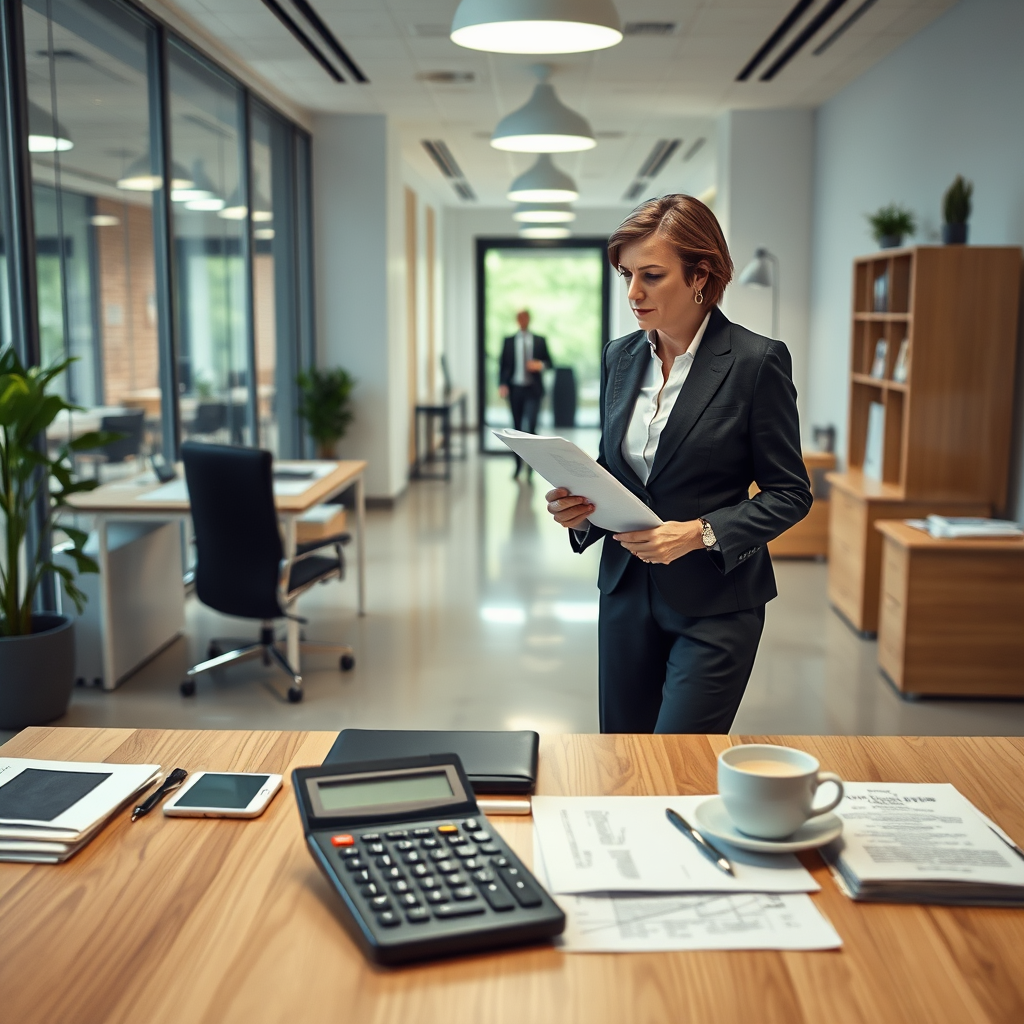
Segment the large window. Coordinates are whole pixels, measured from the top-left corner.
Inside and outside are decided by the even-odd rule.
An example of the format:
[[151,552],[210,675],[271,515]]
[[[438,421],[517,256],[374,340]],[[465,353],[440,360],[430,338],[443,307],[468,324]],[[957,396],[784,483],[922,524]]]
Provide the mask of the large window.
[[184,179],[172,192],[174,257],[176,265],[178,341],[178,376],[182,427],[186,436],[246,444],[254,442],[250,412],[251,371],[248,262],[249,197],[244,170],[244,102],[241,88],[183,45],[173,42],[169,48],[169,71],[172,162]]
[[125,436],[111,451],[82,456],[80,469],[98,474],[131,471],[145,455],[162,447],[153,219],[154,200],[163,182],[153,167],[149,61],[154,29],[123,7],[92,0],[31,0],[24,6],[24,38],[28,101],[28,145],[32,165],[40,354],[44,365],[66,356],[76,360],[61,381],[68,398],[87,409],[51,426],[50,442],[106,426]]
[[[31,204],[31,238],[20,248],[0,238],[0,346],[13,339],[44,364],[70,356],[74,363],[59,384],[82,409],[54,424],[47,439],[52,445],[96,428],[117,431],[123,439],[102,452],[83,453],[77,471],[105,479],[137,471],[150,453],[174,454],[182,438],[264,445],[285,458],[303,454],[302,433],[296,412],[295,375],[310,360],[312,304],[309,282],[308,136],[249,92],[239,82],[129,3],[121,0],[23,0],[21,27],[11,18],[3,26],[24,56],[25,80],[0,84],[27,99],[26,145],[32,185],[9,197],[14,210]],[[19,274],[32,263],[39,311],[23,331],[14,327],[6,281],[10,260]],[[8,181],[0,181],[0,202],[6,210]]]

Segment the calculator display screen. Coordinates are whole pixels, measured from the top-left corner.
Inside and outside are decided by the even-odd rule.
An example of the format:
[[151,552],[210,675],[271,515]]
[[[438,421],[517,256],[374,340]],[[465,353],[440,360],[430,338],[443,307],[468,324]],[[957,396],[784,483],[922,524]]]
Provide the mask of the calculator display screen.
[[382,778],[324,781],[316,783],[320,802],[324,811],[345,811],[380,806],[451,799],[455,795],[445,772],[436,772],[409,774]]

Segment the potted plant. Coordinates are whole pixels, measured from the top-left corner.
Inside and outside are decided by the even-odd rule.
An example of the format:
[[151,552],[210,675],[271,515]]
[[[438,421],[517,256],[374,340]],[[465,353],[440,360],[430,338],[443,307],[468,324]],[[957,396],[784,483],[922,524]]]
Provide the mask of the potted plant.
[[973,184],[965,179],[959,174],[944,195],[943,205],[944,221],[942,231],[943,244],[966,244],[968,236],[968,222],[971,212],[971,200],[973,192]]
[[341,368],[322,370],[314,368],[298,374],[297,383],[300,390],[299,414],[305,420],[309,435],[316,441],[318,458],[331,459],[336,457],[335,448],[337,443],[344,435],[354,415],[351,405],[351,394],[356,383],[348,372]]
[[873,214],[865,215],[871,226],[873,236],[881,249],[899,247],[905,235],[912,235],[916,230],[916,221],[911,211],[894,203],[882,207]]
[[[59,614],[32,612],[36,592],[47,573],[56,574],[79,611],[84,607],[84,594],[76,587],[74,574],[66,567],[52,562],[51,535],[57,516],[70,494],[95,489],[97,481],[72,479],[71,453],[104,446],[122,435],[92,431],[61,445],[52,458],[45,442],[45,431],[60,413],[78,409],[48,387],[72,362],[66,359],[46,369],[23,367],[11,346],[0,351],[0,529],[4,544],[0,559],[0,729],[16,729],[53,720],[66,712],[74,680],[73,617]],[[83,553],[87,533],[64,526],[70,544],[66,550],[80,572],[98,572],[95,562]],[[29,525],[34,519],[35,529],[29,549]],[[38,518],[41,505],[46,511]]]

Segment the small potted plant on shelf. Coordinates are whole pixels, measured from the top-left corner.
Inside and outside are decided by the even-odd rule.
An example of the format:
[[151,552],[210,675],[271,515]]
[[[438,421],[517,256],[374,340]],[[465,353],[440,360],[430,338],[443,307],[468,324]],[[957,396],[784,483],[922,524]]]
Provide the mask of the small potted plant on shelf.
[[[33,612],[34,599],[46,574],[55,574],[80,612],[86,598],[76,585],[74,574],[65,566],[53,563],[50,544],[55,522],[69,495],[96,488],[96,480],[73,480],[71,453],[105,446],[122,435],[94,431],[60,444],[52,458],[46,444],[46,431],[60,413],[78,409],[48,387],[70,364],[70,358],[45,369],[23,367],[11,346],[0,351],[0,533],[3,537],[3,550],[0,554],[0,729],[16,729],[53,720],[65,713],[75,678],[73,618],[62,614]],[[78,572],[98,572],[95,562],[83,553],[87,533],[62,525],[69,542],[65,552],[75,561]]]
[[342,368],[323,370],[313,368],[298,375],[297,381],[300,391],[299,415],[305,420],[309,434],[316,443],[318,457],[324,459],[335,459],[337,442],[343,437],[354,415],[351,405],[351,395],[356,381]]
[[871,226],[872,234],[881,249],[900,247],[905,235],[912,235],[916,230],[916,223],[913,213],[904,207],[893,203],[882,207],[873,214],[865,215]]
[[953,183],[944,195],[943,206],[944,221],[942,229],[942,237],[944,244],[966,244],[968,236],[968,222],[971,212],[971,200],[973,192],[973,184],[958,174]]

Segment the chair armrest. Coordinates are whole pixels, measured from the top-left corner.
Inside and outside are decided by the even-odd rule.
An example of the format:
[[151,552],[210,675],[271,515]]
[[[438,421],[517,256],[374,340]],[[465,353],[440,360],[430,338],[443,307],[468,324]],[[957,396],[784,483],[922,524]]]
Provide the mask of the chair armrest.
[[297,544],[296,551],[296,556],[304,555],[324,547],[348,544],[351,540],[351,535],[347,533],[340,533],[317,540]]

